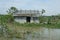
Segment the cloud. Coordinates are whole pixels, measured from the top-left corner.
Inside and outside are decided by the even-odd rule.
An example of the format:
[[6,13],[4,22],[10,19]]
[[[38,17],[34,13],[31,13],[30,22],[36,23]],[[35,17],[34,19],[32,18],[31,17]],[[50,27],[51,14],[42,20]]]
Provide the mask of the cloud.
[[60,0],[0,0],[0,13],[6,13],[6,12],[8,9],[9,8],[12,6],[14,6],[18,8],[19,9],[33,9],[38,10],[45,9],[46,11],[47,12],[43,14],[46,15],[54,15],[60,13],[60,7],[59,3],[60,5]]

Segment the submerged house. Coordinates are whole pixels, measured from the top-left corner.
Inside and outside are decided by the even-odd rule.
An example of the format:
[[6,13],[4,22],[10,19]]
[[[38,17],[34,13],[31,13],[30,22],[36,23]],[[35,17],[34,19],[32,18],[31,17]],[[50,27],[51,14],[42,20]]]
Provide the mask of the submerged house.
[[19,10],[18,12],[14,13],[13,12],[14,19],[16,22],[23,23],[29,22],[30,23],[39,23],[39,16],[40,12],[37,10]]

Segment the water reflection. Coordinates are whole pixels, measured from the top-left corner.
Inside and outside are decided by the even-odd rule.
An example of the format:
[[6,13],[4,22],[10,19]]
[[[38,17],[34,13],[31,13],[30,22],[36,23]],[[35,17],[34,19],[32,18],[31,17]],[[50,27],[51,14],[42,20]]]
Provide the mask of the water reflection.
[[[20,31],[20,35],[21,33],[23,37],[21,38],[12,37],[14,38],[9,38],[6,40],[60,40],[60,29],[53,29],[43,28],[39,28],[41,29],[36,30],[38,29],[31,31],[27,30],[26,32],[25,29],[22,33],[22,31]],[[6,39],[6,38],[5,37],[5,39]]]
[[27,34],[25,35],[26,39],[27,40],[60,40],[60,29],[53,29],[43,28],[42,30],[30,33],[31,34]]

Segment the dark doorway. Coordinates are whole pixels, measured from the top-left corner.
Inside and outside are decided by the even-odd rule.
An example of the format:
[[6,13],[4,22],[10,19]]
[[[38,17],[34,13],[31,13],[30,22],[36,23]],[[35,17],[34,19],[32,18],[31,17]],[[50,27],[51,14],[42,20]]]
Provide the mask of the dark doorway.
[[31,18],[32,17],[26,17],[26,22],[30,22]]

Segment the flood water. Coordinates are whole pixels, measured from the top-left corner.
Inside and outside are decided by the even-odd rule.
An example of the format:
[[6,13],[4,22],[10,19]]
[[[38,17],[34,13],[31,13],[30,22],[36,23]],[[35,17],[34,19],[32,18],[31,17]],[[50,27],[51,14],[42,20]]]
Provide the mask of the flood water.
[[[29,33],[27,33],[25,34],[23,39],[20,40],[60,40],[60,29],[53,29],[43,28],[37,31],[33,31]],[[16,40],[16,39],[15,38],[15,40]],[[17,40],[18,40],[18,39],[17,38]]]
[[6,40],[60,40],[60,29],[55,29],[43,28],[41,30],[41,28],[38,30],[32,31],[25,33],[23,38],[16,38],[14,37]]
[[43,28],[43,29],[39,31],[35,31],[31,33],[27,34],[26,33],[25,39],[28,40],[60,40],[60,29],[53,29]]

